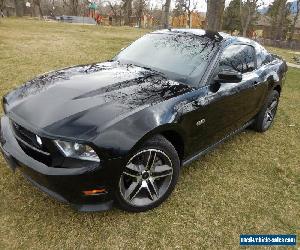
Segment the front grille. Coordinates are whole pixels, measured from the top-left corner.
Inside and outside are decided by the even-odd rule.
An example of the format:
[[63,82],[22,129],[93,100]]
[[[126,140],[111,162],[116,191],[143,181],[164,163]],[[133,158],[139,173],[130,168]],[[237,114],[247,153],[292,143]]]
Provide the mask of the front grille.
[[40,150],[42,150],[42,149],[41,145],[37,142],[37,138],[36,135],[23,127],[19,125],[14,122],[12,122],[14,130],[15,133],[17,137],[30,145]]
[[37,139],[37,135],[16,123],[12,121],[12,127],[16,138],[20,146],[27,155],[38,161],[43,163],[48,166],[51,165],[52,160],[49,152],[47,148],[44,144],[42,138],[42,144],[39,144]]

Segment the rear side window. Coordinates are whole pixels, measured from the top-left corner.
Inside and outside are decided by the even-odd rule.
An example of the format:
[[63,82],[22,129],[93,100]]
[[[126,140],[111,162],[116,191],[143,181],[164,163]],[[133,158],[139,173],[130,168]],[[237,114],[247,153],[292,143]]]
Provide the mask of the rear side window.
[[248,45],[240,45],[236,44],[238,45],[231,45],[226,48],[224,50],[219,63],[219,67],[220,71],[225,70],[233,70],[237,71],[241,73],[245,73],[253,71],[255,68],[255,52],[253,47]]

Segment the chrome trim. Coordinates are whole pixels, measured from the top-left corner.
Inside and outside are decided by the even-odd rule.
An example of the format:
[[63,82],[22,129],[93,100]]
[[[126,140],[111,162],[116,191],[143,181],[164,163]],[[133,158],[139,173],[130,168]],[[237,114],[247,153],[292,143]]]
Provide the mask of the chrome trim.
[[22,143],[33,150],[34,150],[45,155],[50,156],[50,153],[40,150],[34,147],[23,140],[14,133],[15,138]]

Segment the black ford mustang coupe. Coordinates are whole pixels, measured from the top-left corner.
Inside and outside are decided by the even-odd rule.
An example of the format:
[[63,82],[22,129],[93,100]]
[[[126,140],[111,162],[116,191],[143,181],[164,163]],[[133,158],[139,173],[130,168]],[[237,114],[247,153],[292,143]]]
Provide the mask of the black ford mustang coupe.
[[13,170],[18,169],[36,186],[50,195],[71,205],[81,211],[96,211],[108,209],[115,203],[125,210],[139,212],[154,208],[166,200],[176,185],[181,167],[207,152],[230,136],[249,126],[259,132],[264,132],[270,127],[275,116],[280,94],[287,69],[286,63],[278,57],[268,53],[262,46],[248,39],[233,37],[225,34],[193,29],[189,30],[162,30],[145,35],[120,52],[115,58],[107,62],[72,67],[44,74],[28,82],[3,97],[4,115],[1,120],[1,150],[8,164]]

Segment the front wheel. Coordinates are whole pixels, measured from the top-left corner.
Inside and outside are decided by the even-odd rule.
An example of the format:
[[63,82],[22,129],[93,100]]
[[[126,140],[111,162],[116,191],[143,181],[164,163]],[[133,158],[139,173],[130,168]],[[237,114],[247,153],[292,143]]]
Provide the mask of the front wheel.
[[278,91],[274,90],[268,95],[268,96],[264,105],[258,114],[255,120],[253,127],[256,131],[260,132],[264,132],[270,128],[274,120],[276,113],[279,101],[279,95]]
[[133,155],[124,168],[119,179],[118,187],[116,191],[116,199],[120,207],[125,210],[133,212],[142,212],[158,206],[169,197],[177,182],[179,174],[180,164],[178,155],[172,144],[162,136],[157,136],[143,144],[145,145]]

